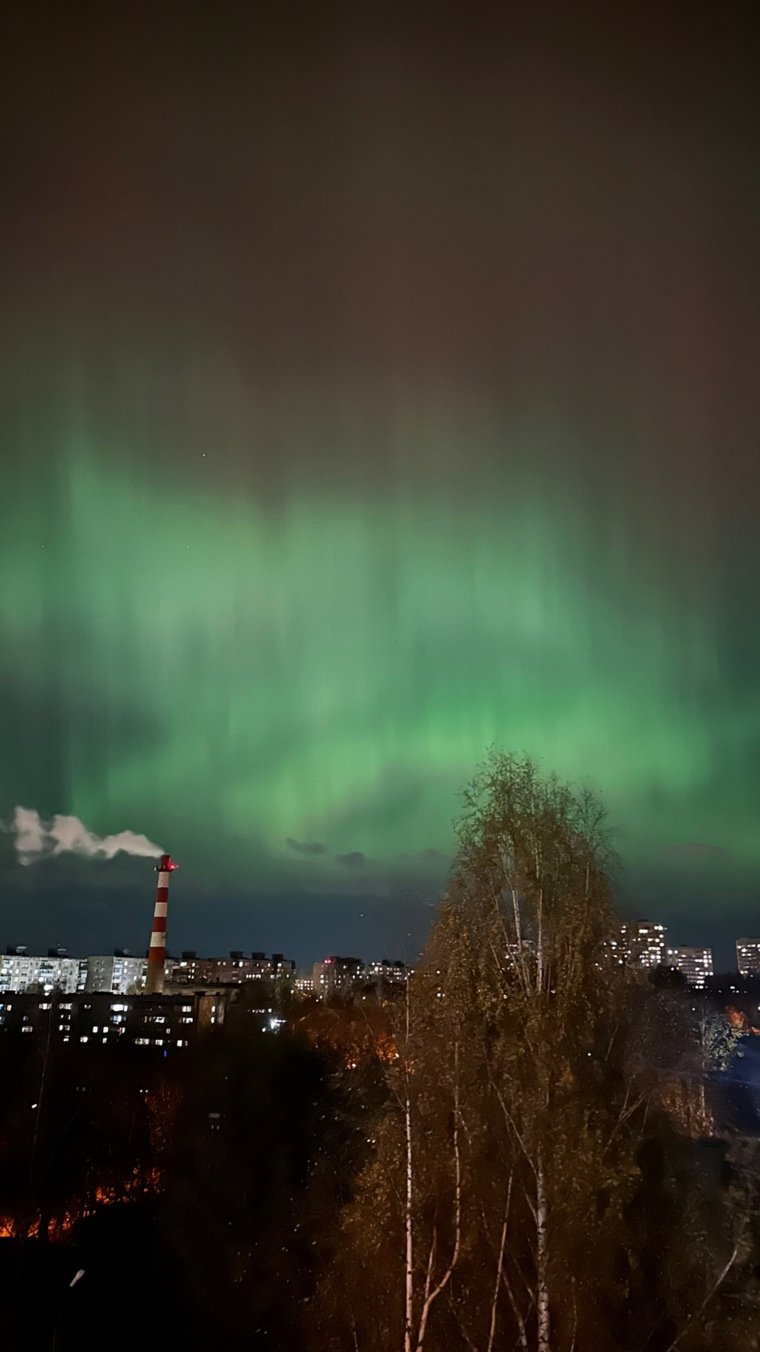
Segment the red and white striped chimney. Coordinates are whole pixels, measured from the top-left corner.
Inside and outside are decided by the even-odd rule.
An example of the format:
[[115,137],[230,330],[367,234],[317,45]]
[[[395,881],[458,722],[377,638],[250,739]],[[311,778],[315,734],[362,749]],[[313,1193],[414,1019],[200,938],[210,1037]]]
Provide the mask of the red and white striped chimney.
[[168,854],[163,854],[156,868],[158,878],[155,904],[147,963],[145,994],[156,994],[163,992],[165,962],[169,882],[170,874],[179,867]]

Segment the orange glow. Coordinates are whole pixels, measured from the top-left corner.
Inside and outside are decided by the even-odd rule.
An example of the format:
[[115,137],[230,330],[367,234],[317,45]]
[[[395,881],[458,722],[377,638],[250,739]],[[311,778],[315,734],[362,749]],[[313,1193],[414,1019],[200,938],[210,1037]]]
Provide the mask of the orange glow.
[[[67,1209],[51,1218],[48,1228],[48,1239],[53,1242],[60,1242],[78,1222],[95,1213],[99,1208],[154,1195],[160,1191],[162,1184],[162,1172],[156,1167],[145,1170],[135,1169],[130,1177],[118,1184],[97,1184],[91,1194],[75,1202],[70,1202]],[[14,1216],[0,1216],[0,1239],[38,1238],[41,1218],[38,1213],[25,1233]]]

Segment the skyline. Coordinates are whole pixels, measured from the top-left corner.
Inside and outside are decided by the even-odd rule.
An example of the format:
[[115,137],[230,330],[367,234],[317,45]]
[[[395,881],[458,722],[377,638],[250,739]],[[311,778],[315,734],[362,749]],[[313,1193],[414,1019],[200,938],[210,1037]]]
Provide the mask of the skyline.
[[[711,968],[707,976],[722,977],[737,971],[742,978],[759,976],[760,936],[736,936],[733,947],[734,961],[721,969],[715,966],[713,947],[688,944],[674,944],[667,927],[655,919],[641,917],[635,920],[623,921],[618,917],[619,927],[612,930],[610,940],[613,951],[620,948],[621,938],[625,955],[618,960],[651,969],[657,966],[680,967],[683,961],[699,955],[709,957]],[[170,944],[166,947],[165,962],[171,965],[185,965],[185,960],[229,964],[230,960],[282,961],[298,975],[330,961],[356,961],[368,969],[381,964],[400,965],[412,971],[412,966],[398,955],[354,954],[318,951],[322,955],[299,962],[277,949],[268,955],[265,951],[248,949],[216,950],[180,949]],[[127,947],[112,946],[108,953],[76,953],[63,946],[41,946],[39,951],[21,943],[0,945],[0,966],[16,962],[67,963],[82,963],[95,960],[140,962],[146,967],[150,949],[134,951]],[[655,937],[647,939],[642,936],[656,932]],[[239,978],[244,983],[249,977]]]
[[[309,949],[320,932],[334,951],[418,951],[447,875],[460,792],[492,743],[593,788],[605,800],[622,860],[620,911],[665,920],[677,942],[725,946],[760,927],[760,817],[756,511],[760,414],[758,105],[753,59],[759,21],[737,4],[698,23],[684,5],[637,15],[459,17],[360,15],[343,6],[321,18],[298,6],[268,15],[189,3],[176,26],[138,3],[128,19],[95,10],[77,37],[54,6],[9,24],[11,127],[0,282],[3,286],[0,543],[1,714],[0,821],[20,804],[43,815],[74,814],[101,836],[131,830],[167,844],[183,867],[171,916],[178,947],[233,947]],[[18,868],[9,836],[0,834],[0,880],[8,929],[75,947],[92,930],[133,947],[146,931],[150,886],[146,861],[56,859]]]

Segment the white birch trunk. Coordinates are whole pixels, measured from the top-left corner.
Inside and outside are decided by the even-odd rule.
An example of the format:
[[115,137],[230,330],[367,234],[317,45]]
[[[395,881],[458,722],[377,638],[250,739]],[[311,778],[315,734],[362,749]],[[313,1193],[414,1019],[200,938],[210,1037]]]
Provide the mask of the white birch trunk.
[[[454,1048],[454,1126],[453,1130],[454,1180],[454,1242],[452,1254],[449,1264],[443,1275],[434,1288],[430,1289],[428,1280],[420,1318],[416,1347],[416,1352],[423,1352],[429,1315],[435,1301],[447,1285],[458,1261],[461,1244],[461,1221],[462,1203],[460,1135],[459,1072],[459,1047],[457,1041]],[[431,1275],[435,1238],[435,1231],[428,1275],[428,1279]]]
[[539,993],[543,990],[544,982],[544,944],[543,921],[543,889],[539,889],[536,906],[536,989]]
[[521,917],[518,892],[515,886],[510,888],[513,908],[513,914],[515,929],[515,940],[518,953],[521,953],[522,939],[522,932]]
[[414,1290],[413,1267],[413,1167],[411,1105],[409,1078],[409,992],[407,983],[406,1000],[405,1103],[406,1187],[405,1214],[405,1315],[404,1352],[412,1352],[413,1328],[413,1302]]
[[536,1171],[536,1213],[537,1247],[536,1253],[537,1275],[536,1297],[537,1311],[537,1352],[550,1352],[550,1318],[548,1280],[547,1211],[543,1157],[539,1154]]

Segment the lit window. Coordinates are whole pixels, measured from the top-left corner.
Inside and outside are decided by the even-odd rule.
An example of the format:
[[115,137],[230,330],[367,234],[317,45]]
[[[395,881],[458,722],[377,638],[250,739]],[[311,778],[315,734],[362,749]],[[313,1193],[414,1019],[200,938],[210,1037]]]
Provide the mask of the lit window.
[[23,1026],[21,1031],[24,1033],[31,1033],[33,1030],[31,1026]]
[[89,1041],[89,1036],[87,1035],[81,1035],[79,1041],[80,1039],[80,1043],[85,1043]]
[[135,1045],[149,1045],[149,1038],[140,1037],[135,1039]]

